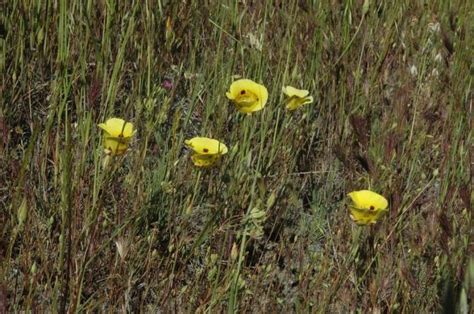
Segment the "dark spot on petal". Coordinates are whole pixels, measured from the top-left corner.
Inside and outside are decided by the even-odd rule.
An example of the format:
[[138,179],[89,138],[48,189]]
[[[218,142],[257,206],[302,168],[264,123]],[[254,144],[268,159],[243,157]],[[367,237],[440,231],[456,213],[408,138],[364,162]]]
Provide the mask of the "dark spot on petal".
[[247,92],[244,90],[243,90],[239,93],[242,95],[243,95]]
[[207,153],[208,152],[210,151],[206,148],[203,148],[203,152]]
[[370,207],[370,211],[371,209],[373,211],[375,208],[372,204]]

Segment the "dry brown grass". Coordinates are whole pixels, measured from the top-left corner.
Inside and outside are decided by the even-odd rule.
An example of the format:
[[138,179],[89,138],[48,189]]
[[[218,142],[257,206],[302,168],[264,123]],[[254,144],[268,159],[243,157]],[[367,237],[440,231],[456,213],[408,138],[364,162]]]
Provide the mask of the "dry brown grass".
[[[463,312],[473,301],[472,230],[472,96],[473,6],[467,1],[405,1],[370,5],[365,15],[362,1],[240,1],[124,2],[14,1],[5,2],[0,17],[0,67],[2,71],[0,114],[0,246],[1,266],[0,311],[37,311],[252,312]],[[130,120],[139,128],[131,150],[104,171],[98,123],[114,114]],[[389,198],[391,212],[373,227],[359,227],[350,222],[344,200],[348,191],[370,187]],[[271,95],[266,109],[251,116],[241,116],[226,100],[225,93],[235,73],[265,83]],[[197,134],[222,139],[231,149],[218,168],[200,171],[192,167],[182,141]],[[293,114],[283,111],[281,85],[309,88],[316,102]],[[252,208],[266,212],[263,219],[251,220]],[[17,217],[23,203],[28,210],[25,222]],[[161,87],[165,79],[173,83],[171,90]]]

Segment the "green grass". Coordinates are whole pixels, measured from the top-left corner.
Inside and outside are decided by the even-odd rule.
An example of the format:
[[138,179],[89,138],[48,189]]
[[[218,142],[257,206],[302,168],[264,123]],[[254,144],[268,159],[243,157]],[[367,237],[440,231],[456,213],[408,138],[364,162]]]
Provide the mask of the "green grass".
[[[474,8],[468,1],[405,1],[377,3],[370,1],[187,1],[172,4],[168,1],[11,1],[4,2],[0,15],[0,68],[2,73],[0,105],[0,276],[0,312],[36,311],[259,312],[451,312],[468,313],[474,299],[472,224],[472,104]],[[386,196],[390,204],[389,213],[375,225],[363,228],[351,222],[346,205],[347,192],[369,188]],[[97,124],[114,115],[133,122],[138,131],[126,155],[106,161]],[[265,109],[248,116],[238,113],[224,94],[237,75],[266,85],[270,98]],[[230,149],[216,168],[201,170],[193,166],[183,140],[204,135],[223,141]],[[285,85],[308,89],[316,101],[295,112],[285,112],[281,88]],[[165,80],[172,82],[172,90],[162,87]]]

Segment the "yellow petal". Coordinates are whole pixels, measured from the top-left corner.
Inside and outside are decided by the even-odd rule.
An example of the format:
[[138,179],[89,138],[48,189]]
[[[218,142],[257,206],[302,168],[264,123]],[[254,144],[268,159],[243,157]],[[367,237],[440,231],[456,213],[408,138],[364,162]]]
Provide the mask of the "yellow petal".
[[235,103],[236,106],[238,111],[242,113],[246,113],[248,114],[261,110],[262,108],[260,104],[256,102],[257,103],[252,103],[251,105],[247,106],[242,106],[241,104]]
[[191,158],[195,166],[200,167],[209,167],[213,165],[219,160],[220,156],[221,155],[210,155],[198,154],[196,153],[192,155]]
[[307,90],[302,90],[295,88],[291,86],[287,86],[282,88],[283,93],[289,97],[294,97],[302,98],[306,97],[309,93],[309,91]]
[[367,213],[362,211],[358,211],[358,210],[352,207],[350,207],[350,216],[352,220],[356,223],[360,225],[368,225],[371,220],[371,219],[370,215],[367,215]]
[[133,125],[132,123],[124,121],[123,119],[117,118],[110,118],[112,119],[108,119],[105,123],[100,123],[98,126],[108,133],[110,136],[115,137],[123,137],[128,138],[133,136],[135,132],[134,133]]
[[260,109],[261,109],[266,105],[268,98],[268,92],[267,88],[263,85],[259,85],[260,97]]
[[381,210],[360,209],[350,206],[349,208],[350,212],[350,216],[353,221],[360,225],[363,225],[372,224],[376,223],[379,219],[386,211],[387,210],[379,209]]
[[295,96],[292,97],[287,99],[286,105],[286,109],[291,110],[289,111],[295,110],[303,106],[303,105],[311,103],[313,100],[313,98],[311,96],[303,98],[299,98]]
[[313,101],[313,97],[311,96],[307,96],[309,97],[305,97],[303,103],[303,105],[306,104],[312,103]]
[[388,201],[381,195],[371,191],[367,190],[361,190],[359,191],[355,191],[348,194],[352,201],[355,208],[360,209],[381,210],[385,210],[388,205]]
[[104,147],[107,153],[113,155],[121,155],[125,153],[125,152],[128,148],[130,140],[130,138],[113,137],[106,133],[103,142]]
[[286,105],[286,109],[292,111],[297,109],[303,105],[303,99],[296,97],[292,97],[288,99]]
[[185,144],[191,148],[198,154],[203,155],[222,155],[227,153],[228,149],[226,145],[222,143],[217,140],[205,137],[195,137],[185,141]]

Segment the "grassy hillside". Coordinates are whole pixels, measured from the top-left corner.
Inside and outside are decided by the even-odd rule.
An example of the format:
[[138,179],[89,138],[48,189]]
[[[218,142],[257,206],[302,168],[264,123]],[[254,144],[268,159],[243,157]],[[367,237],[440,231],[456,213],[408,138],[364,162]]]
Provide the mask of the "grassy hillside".
[[[474,5],[469,1],[281,1],[230,1],[166,0],[124,1],[11,0],[2,2],[0,13],[0,235],[0,311],[138,312],[318,312],[335,313],[358,312],[469,312],[474,298],[474,271],[472,227],[473,97]],[[374,225],[358,226],[349,217],[347,193],[368,188],[388,198],[389,212]],[[264,109],[248,115],[239,112],[226,96],[231,82],[244,77],[266,86],[270,97]],[[125,155],[111,157],[103,151],[103,131],[97,126],[113,116],[130,121],[137,130]],[[197,168],[184,141],[196,136],[206,136],[224,142],[229,150],[213,168]],[[309,90],[315,101],[294,111],[286,110],[282,87],[288,85]]]

